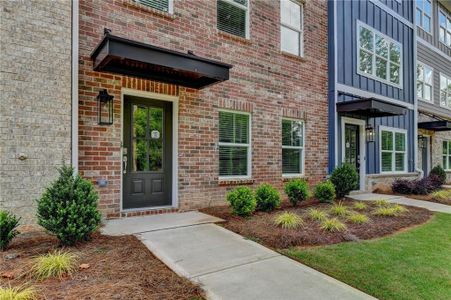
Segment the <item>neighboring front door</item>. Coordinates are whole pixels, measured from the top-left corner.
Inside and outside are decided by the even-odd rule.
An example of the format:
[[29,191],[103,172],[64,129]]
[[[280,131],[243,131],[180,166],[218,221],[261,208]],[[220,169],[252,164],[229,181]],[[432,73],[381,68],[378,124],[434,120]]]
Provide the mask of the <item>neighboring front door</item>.
[[172,102],[168,102],[129,96],[124,96],[123,154],[123,209],[142,208],[160,206],[167,206],[172,204]]
[[359,125],[349,124],[345,124],[345,140],[344,138],[345,146],[345,154],[344,152],[345,163],[348,163],[352,165],[356,168],[358,174],[360,174],[360,143],[359,136],[360,138],[359,129]]
[[422,169],[424,174],[424,176],[428,176],[429,172],[429,137],[423,137],[423,144],[421,148],[422,165]]

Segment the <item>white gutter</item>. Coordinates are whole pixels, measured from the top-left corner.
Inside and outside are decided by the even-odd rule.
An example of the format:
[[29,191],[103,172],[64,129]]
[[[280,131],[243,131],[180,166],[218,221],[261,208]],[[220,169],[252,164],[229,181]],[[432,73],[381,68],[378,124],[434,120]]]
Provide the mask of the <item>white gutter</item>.
[[78,0],[72,0],[72,39],[71,37],[72,49],[71,54],[72,64],[71,71],[72,69],[71,80],[71,100],[72,104],[71,115],[71,163],[77,172],[78,170],[78,65],[79,43],[79,4]]

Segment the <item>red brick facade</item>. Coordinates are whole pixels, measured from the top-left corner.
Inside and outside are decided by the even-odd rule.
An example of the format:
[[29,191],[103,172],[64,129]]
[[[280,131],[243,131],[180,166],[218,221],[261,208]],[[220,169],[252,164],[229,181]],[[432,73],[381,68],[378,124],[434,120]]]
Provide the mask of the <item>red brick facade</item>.
[[[101,195],[100,207],[106,217],[117,217],[121,215],[121,89],[125,87],[132,89],[179,96],[178,155],[178,203],[181,210],[193,209],[223,203],[226,191],[234,186],[229,182],[218,182],[218,108],[225,108],[252,112],[252,180],[233,184],[245,183],[254,186],[267,181],[281,189],[283,183],[281,151],[281,120],[283,116],[304,119],[306,123],[305,158],[305,175],[312,184],[323,179],[327,171],[327,5],[326,1],[306,1],[304,8],[304,59],[280,52],[280,25],[279,2],[272,0],[250,0],[250,40],[237,38],[218,31],[216,24],[216,0],[186,0],[174,1],[174,15],[169,15],[144,8],[128,0],[80,0],[79,151],[79,169],[84,176],[94,181],[99,178],[106,178],[109,182],[107,187],[98,189]],[[91,52],[102,38],[104,28],[109,28],[114,35],[182,52],[193,51],[196,55],[232,64],[229,80],[199,91],[178,86],[112,74],[92,71]],[[107,89],[109,94],[114,95],[114,124],[110,126],[97,126],[97,110],[96,95],[100,89]]]

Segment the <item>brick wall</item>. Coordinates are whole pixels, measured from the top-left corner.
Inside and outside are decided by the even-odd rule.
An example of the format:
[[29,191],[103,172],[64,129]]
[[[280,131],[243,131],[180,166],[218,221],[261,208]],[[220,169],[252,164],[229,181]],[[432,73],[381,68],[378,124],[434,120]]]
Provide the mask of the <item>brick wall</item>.
[[[56,167],[65,162],[70,164],[71,130],[71,1],[25,0],[23,1],[2,1],[0,11],[0,153],[0,208],[6,208],[22,217],[22,223],[33,222],[35,213],[35,200],[40,196],[44,187],[57,176]],[[18,158],[23,155],[24,161]]]
[[[100,188],[102,212],[109,217],[120,216],[121,159],[120,155],[121,137],[121,89],[126,86],[139,90],[145,90],[160,93],[171,93],[179,96],[179,173],[179,203],[182,210],[224,203],[226,191],[234,186],[218,182],[218,108],[241,108],[252,113],[252,187],[266,181],[281,188],[283,183],[281,165],[281,116],[302,117],[306,122],[306,153],[305,174],[313,184],[326,176],[327,159],[327,1],[305,1],[305,59],[280,53],[279,1],[250,0],[250,40],[235,38],[216,29],[216,1],[186,0],[174,1],[174,15],[169,15],[145,9],[129,0],[80,0],[80,91],[79,128],[80,132],[79,167],[83,175],[93,180],[102,177],[109,180],[108,187]],[[102,38],[104,27],[111,29],[113,34],[135,40],[183,52],[191,50],[197,55],[232,64],[230,80],[199,91],[112,74],[93,72],[89,55]],[[115,97],[114,126],[97,126],[95,95],[104,87]]]

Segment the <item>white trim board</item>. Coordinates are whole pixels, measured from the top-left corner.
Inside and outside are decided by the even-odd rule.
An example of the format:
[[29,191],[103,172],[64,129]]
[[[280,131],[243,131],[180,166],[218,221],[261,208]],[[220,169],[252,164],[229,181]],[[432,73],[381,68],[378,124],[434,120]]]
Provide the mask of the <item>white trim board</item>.
[[393,104],[401,106],[408,109],[413,110],[416,108],[413,104],[407,103],[403,101],[391,98],[371,92],[343,84],[337,82],[336,86],[336,90],[342,92],[348,93],[357,96],[365,98],[369,98],[373,97]]
[[365,131],[366,121],[364,120],[346,117],[341,117],[341,162],[343,163],[345,160],[345,136],[344,132],[345,128],[345,124],[351,124],[359,126],[359,139],[360,143],[359,147],[360,157],[360,172],[359,176],[360,180],[360,190],[366,190],[365,184],[366,168],[366,144]]
[[[128,212],[128,209],[123,209],[123,166],[122,159],[123,155],[122,151],[124,138],[123,134],[124,106],[124,96],[134,96],[147,98],[155,100],[167,101],[173,103],[172,114],[172,137],[173,141],[172,154],[172,160],[173,164],[172,169],[172,205],[167,207],[178,208],[179,204],[178,199],[178,121],[179,99],[177,96],[173,96],[156,93],[142,91],[126,88],[121,88],[121,154],[120,156],[121,162],[120,197],[120,212]],[[134,209],[131,211],[140,211],[157,209],[162,207],[151,207],[149,208],[142,208]]]

